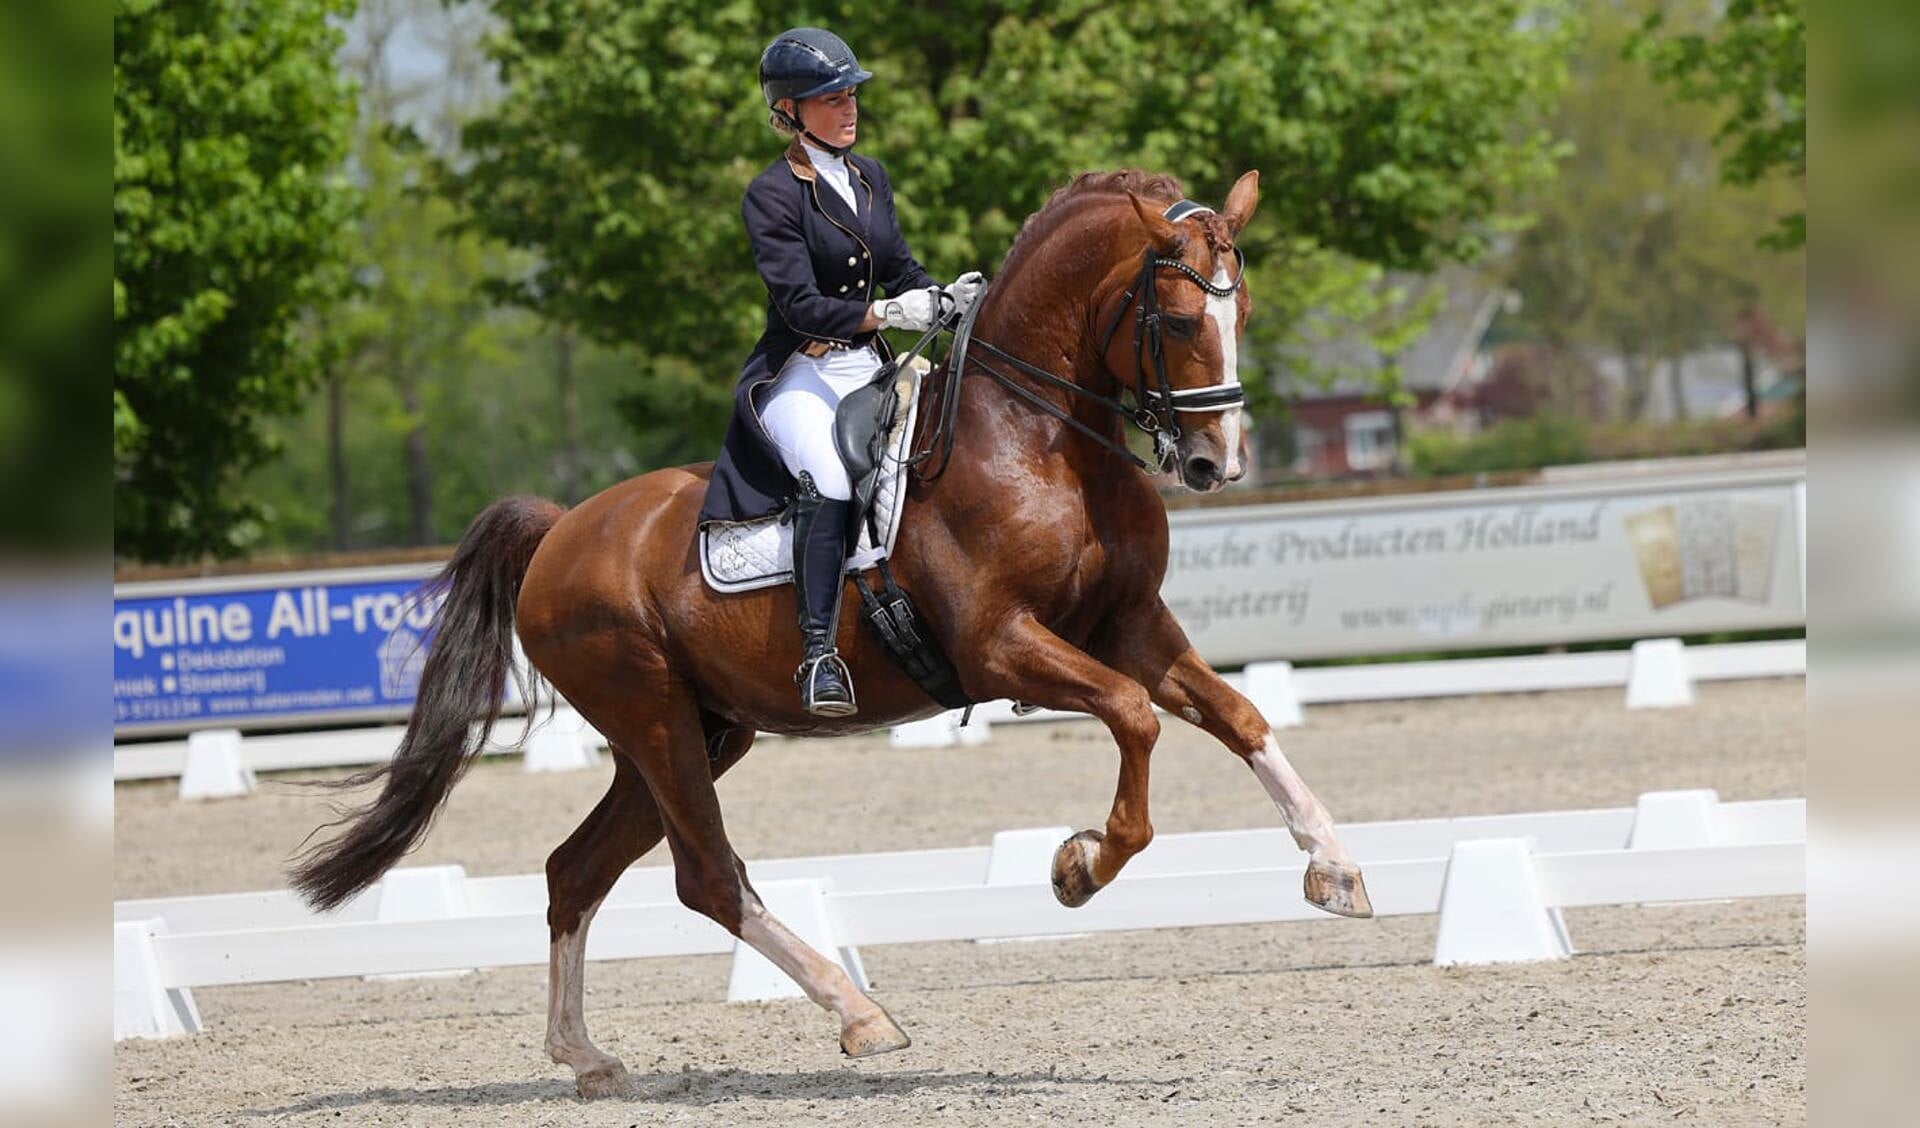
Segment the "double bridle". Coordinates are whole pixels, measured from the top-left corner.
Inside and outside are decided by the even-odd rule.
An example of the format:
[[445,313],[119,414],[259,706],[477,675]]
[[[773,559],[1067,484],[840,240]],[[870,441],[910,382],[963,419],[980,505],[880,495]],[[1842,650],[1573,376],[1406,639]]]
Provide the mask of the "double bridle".
[[[1054,417],[1143,470],[1169,470],[1182,432],[1178,419],[1181,413],[1209,413],[1239,409],[1245,402],[1243,387],[1237,380],[1201,388],[1173,390],[1165,364],[1157,281],[1159,269],[1173,269],[1213,297],[1231,297],[1243,286],[1245,255],[1236,246],[1237,271],[1228,285],[1217,285],[1185,262],[1161,255],[1149,244],[1135,282],[1127,289],[1099,344],[1102,361],[1127,314],[1132,311],[1136,374],[1131,405],[1117,397],[1108,397],[1036,366],[972,335],[973,323],[986,297],[976,300],[956,329],[948,361],[946,385],[940,391],[940,414],[928,442],[909,459],[918,480],[930,482],[942,475],[952,456],[961,382],[969,362],[1032,406]],[[973,345],[1020,372],[1106,408],[1154,439],[1154,463],[1148,463],[1105,433],[1082,423],[1071,414],[978,356],[968,356]],[[1186,199],[1169,206],[1163,214],[1171,223],[1211,209]],[[935,327],[904,355],[918,353],[944,325]]]

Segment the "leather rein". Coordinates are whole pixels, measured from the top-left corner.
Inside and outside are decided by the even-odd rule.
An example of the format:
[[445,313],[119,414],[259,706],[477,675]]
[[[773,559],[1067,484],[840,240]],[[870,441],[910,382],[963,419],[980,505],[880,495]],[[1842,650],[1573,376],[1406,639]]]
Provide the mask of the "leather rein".
[[[1230,297],[1242,287],[1245,271],[1245,254],[1235,247],[1238,270],[1229,285],[1217,285],[1184,262],[1158,254],[1150,244],[1145,253],[1142,266],[1101,339],[1099,356],[1103,357],[1128,313],[1133,312],[1133,350],[1136,368],[1132,404],[1099,393],[1029,363],[987,341],[973,338],[973,324],[987,297],[981,294],[958,324],[939,395],[939,415],[927,443],[907,460],[918,480],[931,483],[943,473],[952,458],[962,380],[970,363],[1038,410],[1050,415],[1143,470],[1168,470],[1182,432],[1177,418],[1181,412],[1208,413],[1237,409],[1245,403],[1243,386],[1237,381],[1200,388],[1175,390],[1171,387],[1165,364],[1157,281],[1161,268],[1175,270],[1213,297]],[[1147,462],[1107,434],[1088,425],[979,356],[969,356],[972,345],[1022,373],[1101,406],[1153,438],[1155,463]],[[1172,222],[1209,209],[1184,199],[1169,207],[1163,215]],[[916,355],[950,322],[942,321],[902,356]]]

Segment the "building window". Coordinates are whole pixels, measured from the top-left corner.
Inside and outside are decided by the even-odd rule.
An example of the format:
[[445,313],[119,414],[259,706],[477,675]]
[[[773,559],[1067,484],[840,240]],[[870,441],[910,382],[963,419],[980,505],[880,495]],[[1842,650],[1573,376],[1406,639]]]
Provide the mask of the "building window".
[[1305,475],[1324,473],[1326,469],[1325,442],[1319,429],[1305,425],[1299,425],[1294,428],[1293,442],[1294,454],[1292,469],[1297,473]]
[[1348,415],[1344,421],[1346,444],[1346,461],[1350,470],[1365,471],[1386,468],[1392,464],[1396,446],[1393,414],[1388,411],[1368,411]]

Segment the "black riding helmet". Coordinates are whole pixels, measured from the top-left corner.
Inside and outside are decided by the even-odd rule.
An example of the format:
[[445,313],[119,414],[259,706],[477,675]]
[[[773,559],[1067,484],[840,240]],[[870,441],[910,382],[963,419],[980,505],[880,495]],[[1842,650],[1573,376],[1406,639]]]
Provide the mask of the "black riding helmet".
[[762,53],[759,68],[760,83],[768,108],[778,121],[830,152],[842,152],[844,147],[829,145],[805,130],[797,118],[778,108],[778,103],[785,99],[800,100],[854,87],[874,77],[860,66],[851,48],[836,35],[822,28],[794,28],[776,37]]

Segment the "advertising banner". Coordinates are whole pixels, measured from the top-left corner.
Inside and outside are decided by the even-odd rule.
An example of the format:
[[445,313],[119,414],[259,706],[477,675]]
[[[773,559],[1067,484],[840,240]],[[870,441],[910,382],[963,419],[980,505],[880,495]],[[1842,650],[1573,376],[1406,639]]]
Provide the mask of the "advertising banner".
[[[1170,513],[1170,562],[1163,595],[1203,657],[1215,665],[1629,639],[1804,625],[1804,466],[1690,472],[1670,470],[1615,480],[1300,503],[1179,510]],[[113,615],[115,725],[119,735],[405,718],[414,699],[436,602],[411,598],[437,565],[427,565],[120,585]]]
[[1170,515],[1170,567],[1162,594],[1201,654],[1217,666],[1269,660],[1456,650],[1783,627],[1803,625],[1804,470],[1773,470],[1398,496],[1360,500],[1176,511]]
[[284,722],[386,720],[406,717],[413,701],[426,651],[425,638],[439,601],[416,597],[422,581],[438,570],[431,565],[127,585],[117,588],[113,618],[115,730],[119,733],[217,727],[255,727]]

